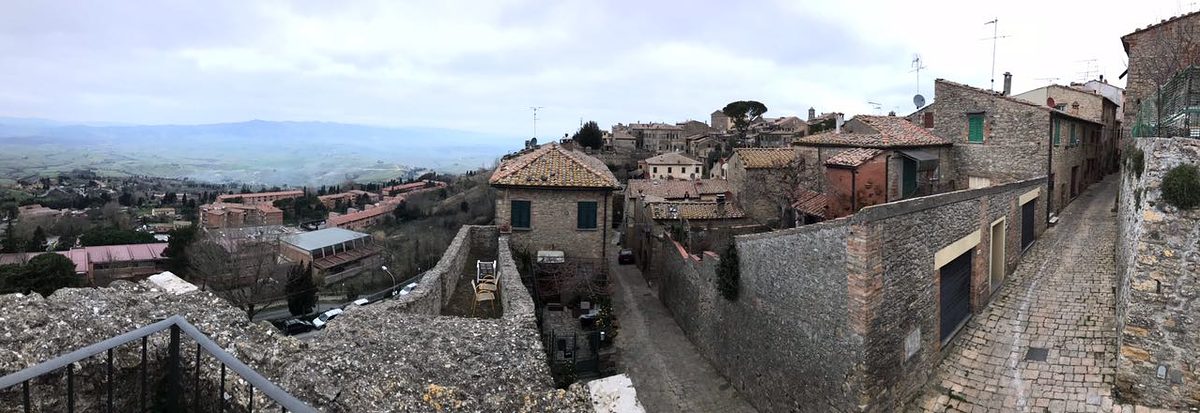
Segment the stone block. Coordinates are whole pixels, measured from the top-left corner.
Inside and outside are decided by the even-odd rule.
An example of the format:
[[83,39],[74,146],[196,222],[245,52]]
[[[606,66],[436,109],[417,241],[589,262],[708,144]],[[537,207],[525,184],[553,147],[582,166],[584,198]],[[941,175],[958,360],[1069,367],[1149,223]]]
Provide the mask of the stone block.
[[1143,349],[1126,344],[1126,345],[1121,348],[1121,355],[1128,359],[1140,362],[1148,362],[1151,357],[1150,353]]

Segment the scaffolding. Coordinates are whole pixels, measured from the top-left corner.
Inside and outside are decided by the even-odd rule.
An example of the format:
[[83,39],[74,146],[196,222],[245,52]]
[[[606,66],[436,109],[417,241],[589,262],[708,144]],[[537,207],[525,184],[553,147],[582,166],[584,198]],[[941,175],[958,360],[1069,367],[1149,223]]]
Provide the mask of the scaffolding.
[[1148,99],[1144,99],[1139,109],[1137,117],[1130,131],[1134,137],[1181,137],[1200,138],[1200,67],[1192,66],[1179,72]]

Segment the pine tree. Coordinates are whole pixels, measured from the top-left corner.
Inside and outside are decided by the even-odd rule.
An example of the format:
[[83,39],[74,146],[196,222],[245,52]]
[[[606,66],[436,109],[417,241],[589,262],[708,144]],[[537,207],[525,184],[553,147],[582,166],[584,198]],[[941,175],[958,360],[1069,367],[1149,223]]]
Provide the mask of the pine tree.
[[307,267],[300,265],[294,266],[290,272],[285,290],[288,298],[288,305],[289,311],[293,316],[297,316],[311,312],[317,303],[317,288],[313,282],[311,274],[312,267],[310,262]]
[[37,226],[31,238],[27,242],[25,248],[25,252],[44,252],[47,247],[47,243],[45,233],[41,226]]

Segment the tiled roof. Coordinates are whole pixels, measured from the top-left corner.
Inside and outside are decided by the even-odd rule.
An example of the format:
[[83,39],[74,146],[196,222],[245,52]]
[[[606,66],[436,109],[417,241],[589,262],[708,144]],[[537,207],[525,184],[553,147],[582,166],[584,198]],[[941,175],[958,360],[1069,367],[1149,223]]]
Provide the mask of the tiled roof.
[[217,197],[218,202],[227,199],[238,198],[250,196],[303,196],[303,190],[289,190],[287,191],[253,193],[233,194],[222,194]]
[[928,130],[910,122],[905,118],[893,116],[875,116],[859,115],[854,118],[880,133],[874,134],[830,131],[796,139],[793,143],[800,146],[815,145],[829,145],[870,148],[930,146],[952,145],[949,141],[933,134]]
[[807,214],[823,218],[826,217],[828,202],[828,197],[824,194],[803,188],[800,188],[797,194],[796,199],[792,206],[798,210]]
[[336,227],[348,223],[361,220],[374,218],[394,211],[396,205],[404,200],[401,196],[384,200],[374,206],[351,213],[329,217],[326,221],[326,227]]
[[701,165],[700,161],[691,158],[678,152],[671,152],[649,158],[644,161],[648,164],[678,164]]
[[674,180],[661,180],[637,179],[628,181],[628,186],[627,197],[638,197],[642,195],[671,199],[681,200],[685,198],[696,199],[703,195],[713,195],[731,192],[732,188],[728,180],[718,179]]
[[1037,103],[1033,103],[1011,96],[1007,96],[1000,92],[983,89],[943,79],[936,79],[935,83],[947,85],[974,92],[979,93],[1006,100],[1010,102],[1018,103],[1042,110],[1057,114],[1062,116],[1097,124],[1100,124],[1093,120],[1078,116]]
[[827,159],[825,163],[827,165],[835,166],[856,167],[883,153],[881,149],[865,148],[853,148],[841,152]]
[[[744,218],[745,213],[732,202],[725,202],[722,213],[720,208],[716,202],[661,202],[648,204],[652,219],[675,219],[679,218],[691,220],[726,219]],[[671,206],[676,208],[677,214],[673,217],[670,211]]]
[[503,162],[492,175],[489,182],[493,185],[508,186],[591,188],[620,188],[617,180],[602,161],[577,151],[566,149],[555,143],[551,143]]
[[741,162],[746,169],[780,168],[787,165],[797,157],[796,150],[789,148],[734,148],[734,155],[741,159]]

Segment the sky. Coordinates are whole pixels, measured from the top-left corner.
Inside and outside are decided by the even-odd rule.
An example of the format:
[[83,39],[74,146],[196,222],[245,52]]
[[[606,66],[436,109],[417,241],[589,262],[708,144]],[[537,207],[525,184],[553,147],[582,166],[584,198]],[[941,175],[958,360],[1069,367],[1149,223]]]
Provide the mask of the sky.
[[[992,76],[993,27],[1004,37],[996,41],[995,89],[1002,88],[1002,72],[1013,72],[1013,92],[1103,76],[1116,85],[1126,63],[1119,37],[1167,17],[1200,9],[1194,0],[1142,0],[1134,7],[1113,1],[677,1],[527,1],[523,0],[349,1],[200,0],[71,2],[0,0],[0,116],[148,124],[185,124],[267,120],[328,121],[386,126],[447,128],[525,137],[534,135],[532,107],[538,107],[537,136],[545,138],[575,131],[581,121],[595,120],[605,129],[616,123],[703,120],[732,100],[759,100],[769,107],[768,116],[806,115],[808,108],[854,114],[911,113],[917,91],[932,102],[935,77],[989,89]],[[919,53],[924,70],[913,72],[913,58]]]

